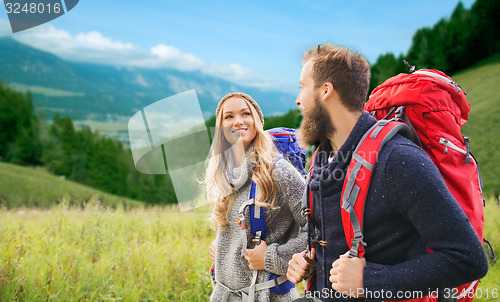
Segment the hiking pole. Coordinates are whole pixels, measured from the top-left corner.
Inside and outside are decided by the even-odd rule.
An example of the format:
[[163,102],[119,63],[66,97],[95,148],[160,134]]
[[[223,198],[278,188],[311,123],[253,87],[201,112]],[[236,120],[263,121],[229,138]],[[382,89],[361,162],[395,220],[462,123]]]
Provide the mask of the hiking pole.
[[307,223],[307,234],[308,232],[307,241],[307,257],[311,257],[312,239],[312,219],[311,214],[312,212],[310,207],[309,198],[309,191],[308,187],[310,179],[308,176],[305,188],[303,192],[302,201],[302,207],[303,213],[306,217]]

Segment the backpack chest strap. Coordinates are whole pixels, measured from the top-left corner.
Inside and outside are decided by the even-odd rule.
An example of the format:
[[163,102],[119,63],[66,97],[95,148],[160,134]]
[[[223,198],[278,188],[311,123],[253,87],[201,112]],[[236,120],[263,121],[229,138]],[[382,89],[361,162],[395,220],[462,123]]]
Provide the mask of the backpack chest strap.
[[275,288],[281,288],[281,292],[284,294],[289,292],[295,286],[290,282],[285,275],[279,276],[275,276],[271,273],[270,280],[259,283],[249,286],[243,288],[238,290],[233,290],[228,287],[224,285],[219,281],[216,283],[220,284],[225,291],[221,301],[228,301],[230,294],[234,294],[240,296],[242,299],[242,301],[253,301],[252,297],[250,297],[252,290],[255,296],[256,292],[267,289],[271,289],[278,290]]

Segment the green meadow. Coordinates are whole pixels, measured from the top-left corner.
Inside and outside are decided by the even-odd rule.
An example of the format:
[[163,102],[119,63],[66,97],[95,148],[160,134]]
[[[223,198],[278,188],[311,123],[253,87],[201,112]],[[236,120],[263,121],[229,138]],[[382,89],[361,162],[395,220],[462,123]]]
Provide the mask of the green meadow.
[[[208,254],[208,247],[216,234],[210,229],[208,206],[187,212],[180,212],[178,207],[145,207],[137,202],[118,198],[51,175],[41,169],[28,168],[2,163],[0,167],[0,192],[11,192],[1,197],[4,204],[0,211],[0,301],[207,301],[211,292],[211,286],[208,271],[211,264]],[[492,243],[495,250],[500,252],[500,208],[496,199],[489,198],[485,212],[486,236]],[[497,301],[500,281],[500,264],[492,260],[488,275],[481,281],[479,292],[483,296],[476,301]],[[41,205],[50,201],[54,205],[50,207],[21,206],[23,197]],[[6,198],[17,202],[5,207]]]
[[467,93],[467,98],[471,106],[471,111],[469,115],[469,119],[462,129],[463,135],[470,137],[471,151],[479,163],[483,177],[486,192],[495,196],[500,196],[500,175],[499,177],[500,165],[498,159],[500,155],[500,95],[496,90],[500,85],[500,53],[486,59],[473,66],[462,71],[452,76],[453,80],[457,82]]
[[48,208],[65,200],[69,205],[82,205],[92,197],[105,203],[111,207],[115,207],[119,204],[126,208],[135,207],[143,207],[144,203],[106,193],[77,183],[52,174],[42,167],[24,167],[7,163],[0,162],[0,207],[7,208],[33,207],[38,208]]
[[174,208],[156,208],[125,210],[119,207],[115,209],[106,209],[95,199],[91,199],[84,208],[60,205],[49,210],[0,210],[0,242],[0,301],[207,301],[211,291],[211,286],[208,271],[210,265],[208,247],[214,235],[209,226],[206,214],[202,212],[180,213]]
[[[126,210],[121,207],[107,209],[95,199],[90,199],[84,208],[59,205],[48,210],[24,209],[0,210],[0,285],[0,301],[207,301],[211,291],[211,286],[208,271],[211,264],[208,254],[208,247],[215,234],[210,228],[206,209],[181,214],[176,208],[156,207]],[[476,301],[498,301],[500,278],[500,264],[491,261],[490,271],[480,284],[477,294],[483,296]],[[500,250],[499,234],[500,226],[500,207],[490,198],[485,216],[486,224],[486,236],[491,239],[496,251]]]

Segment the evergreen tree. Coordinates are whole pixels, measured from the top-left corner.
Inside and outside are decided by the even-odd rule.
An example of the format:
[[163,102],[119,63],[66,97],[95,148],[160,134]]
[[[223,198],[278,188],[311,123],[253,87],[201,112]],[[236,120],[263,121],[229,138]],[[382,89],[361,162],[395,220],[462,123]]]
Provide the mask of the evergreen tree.
[[487,57],[500,51],[500,1],[496,0],[476,0],[471,9],[470,29],[471,31],[468,45],[471,49],[472,59],[471,63]]
[[418,69],[423,68],[428,68],[431,66],[430,57],[430,43],[429,39],[431,31],[431,29],[426,27],[418,30],[413,37],[411,46],[409,50],[407,55],[408,59],[407,61],[412,65],[416,66]]
[[468,45],[470,37],[470,11],[465,9],[462,2],[459,2],[453,12],[449,21],[447,28],[447,33],[443,41],[445,44],[445,53],[448,64],[447,72],[451,74],[471,64],[471,53],[469,45]]
[[89,172],[88,183],[93,186],[108,192],[120,195],[125,195],[127,188],[127,174],[123,167],[118,161],[123,151],[122,145],[118,142],[110,138],[100,137],[96,142],[94,149],[89,154]]
[[265,124],[264,122],[265,129],[269,129],[279,127],[284,127],[293,128],[295,129],[299,127],[302,119],[302,116],[299,109],[292,109],[283,115],[279,116],[271,116],[265,117]]
[[73,123],[69,116],[62,118],[57,112],[54,116],[52,123],[49,130],[49,136],[44,144],[43,160],[49,168],[49,170],[58,175],[70,176],[73,166],[76,162],[77,156],[77,138]]
[[389,78],[401,73],[405,72],[409,69],[404,65],[404,59],[401,53],[397,58],[391,53],[387,53],[379,56],[375,64],[371,66],[371,74],[370,91],[372,91],[375,87],[379,85]]
[[24,95],[5,86],[0,81],[0,158],[9,161],[20,164],[38,164],[40,159],[40,147],[38,121],[34,114],[32,96],[30,92]]

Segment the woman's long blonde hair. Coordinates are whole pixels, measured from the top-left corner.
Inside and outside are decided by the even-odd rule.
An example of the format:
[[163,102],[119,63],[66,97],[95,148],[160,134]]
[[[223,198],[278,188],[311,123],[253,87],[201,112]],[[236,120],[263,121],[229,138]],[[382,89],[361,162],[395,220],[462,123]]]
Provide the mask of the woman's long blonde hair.
[[[223,109],[217,111],[215,136],[213,141],[205,180],[207,191],[207,198],[213,209],[213,212],[211,216],[212,226],[214,230],[225,227],[229,224],[228,217],[229,210],[238,193],[227,180],[224,173],[227,164],[227,160],[233,160],[230,143],[226,139],[222,130],[222,123]],[[253,149],[248,156],[251,161],[255,163],[255,168],[252,174],[252,178],[259,189],[256,199],[256,203],[264,207],[269,206],[273,206],[275,201],[277,188],[272,176],[272,172],[277,152],[271,137],[263,129],[263,125],[254,106],[246,98],[236,95],[232,98],[239,98],[245,101],[251,112],[256,131],[256,136],[253,142]]]

